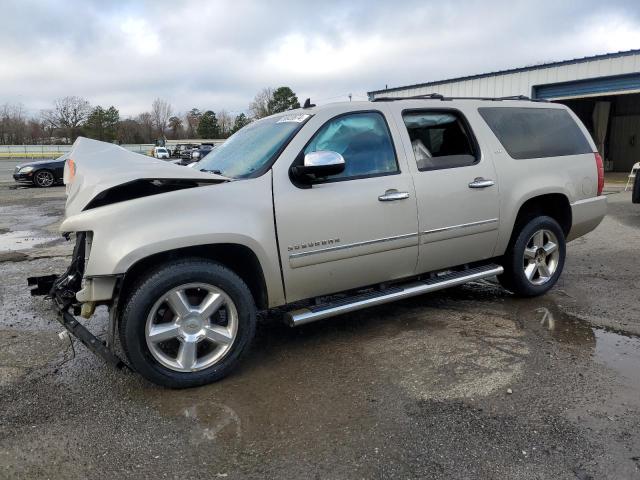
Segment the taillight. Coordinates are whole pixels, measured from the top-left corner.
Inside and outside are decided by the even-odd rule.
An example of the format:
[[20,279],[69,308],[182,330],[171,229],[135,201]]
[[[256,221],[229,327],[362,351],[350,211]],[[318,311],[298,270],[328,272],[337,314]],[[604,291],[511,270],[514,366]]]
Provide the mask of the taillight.
[[604,166],[603,161],[601,155],[597,152],[595,152],[595,158],[597,169],[597,194],[599,197],[602,193],[604,186]]

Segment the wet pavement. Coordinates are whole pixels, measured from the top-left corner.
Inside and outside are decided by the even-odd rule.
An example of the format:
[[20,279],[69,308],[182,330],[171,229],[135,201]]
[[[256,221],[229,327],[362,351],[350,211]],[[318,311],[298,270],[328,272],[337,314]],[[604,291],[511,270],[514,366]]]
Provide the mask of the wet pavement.
[[[9,183],[0,184],[0,423],[0,478],[85,478],[89,477],[166,478],[640,478],[640,338],[639,274],[640,270],[640,206],[632,205],[628,194],[610,195],[610,214],[595,232],[569,245],[567,265],[558,286],[545,297],[525,300],[514,298],[492,282],[477,282],[458,288],[366,310],[293,329],[272,321],[260,325],[251,354],[235,373],[217,384],[185,391],[163,390],[130,373],[114,371],[77,344],[57,335],[61,328],[49,306],[41,299],[31,300],[25,287],[25,277],[59,272],[67,265],[71,246],[55,234],[63,206],[63,188],[10,190]],[[102,308],[87,325],[95,332],[104,334],[106,314]]]

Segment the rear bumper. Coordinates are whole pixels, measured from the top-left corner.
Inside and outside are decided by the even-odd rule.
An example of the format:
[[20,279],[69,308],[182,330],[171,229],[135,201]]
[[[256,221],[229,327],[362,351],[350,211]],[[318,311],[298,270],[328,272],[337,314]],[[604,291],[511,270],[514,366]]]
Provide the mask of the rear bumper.
[[578,201],[571,204],[572,216],[572,226],[566,241],[570,241],[580,237],[595,229],[603,219],[607,212],[607,198],[603,194],[602,196],[594,197]]

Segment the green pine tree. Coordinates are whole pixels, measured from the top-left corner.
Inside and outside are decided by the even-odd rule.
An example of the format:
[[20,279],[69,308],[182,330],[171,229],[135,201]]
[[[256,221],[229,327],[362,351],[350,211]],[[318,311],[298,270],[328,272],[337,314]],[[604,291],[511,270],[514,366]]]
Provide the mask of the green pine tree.
[[214,111],[208,110],[201,115],[198,126],[197,131],[199,137],[206,139],[212,139],[219,138],[220,134],[219,127],[215,113]]

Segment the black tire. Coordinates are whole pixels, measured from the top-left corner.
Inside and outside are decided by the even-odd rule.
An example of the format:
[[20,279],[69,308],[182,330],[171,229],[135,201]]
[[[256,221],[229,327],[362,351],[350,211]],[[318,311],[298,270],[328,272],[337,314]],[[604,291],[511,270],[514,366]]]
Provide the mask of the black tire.
[[[119,323],[119,334],[122,347],[132,367],[146,379],[159,385],[171,388],[185,388],[199,386],[220,380],[229,374],[248,350],[255,334],[256,322],[256,307],[250,290],[240,277],[227,268],[217,263],[203,259],[193,258],[167,263],[154,270],[135,284],[125,301]],[[155,359],[147,345],[145,334],[147,318],[156,302],[172,288],[191,283],[204,283],[212,285],[225,292],[234,304],[238,315],[238,325],[235,339],[224,356],[213,365],[205,369],[192,372],[182,372],[173,370],[163,365]]]
[[47,188],[55,185],[55,177],[51,171],[46,169],[42,169],[33,173],[33,182],[36,187],[43,188]]
[[[517,295],[524,297],[532,297],[542,295],[551,289],[556,283],[562,272],[566,256],[566,242],[563,230],[555,219],[547,216],[539,216],[531,219],[522,225],[520,229],[513,238],[501,262],[505,272],[497,278],[503,287]],[[556,238],[558,255],[553,273],[544,283],[536,284],[527,278],[525,271],[525,249],[535,233],[540,231],[548,231],[554,234]],[[536,281],[543,281],[537,277]]]

